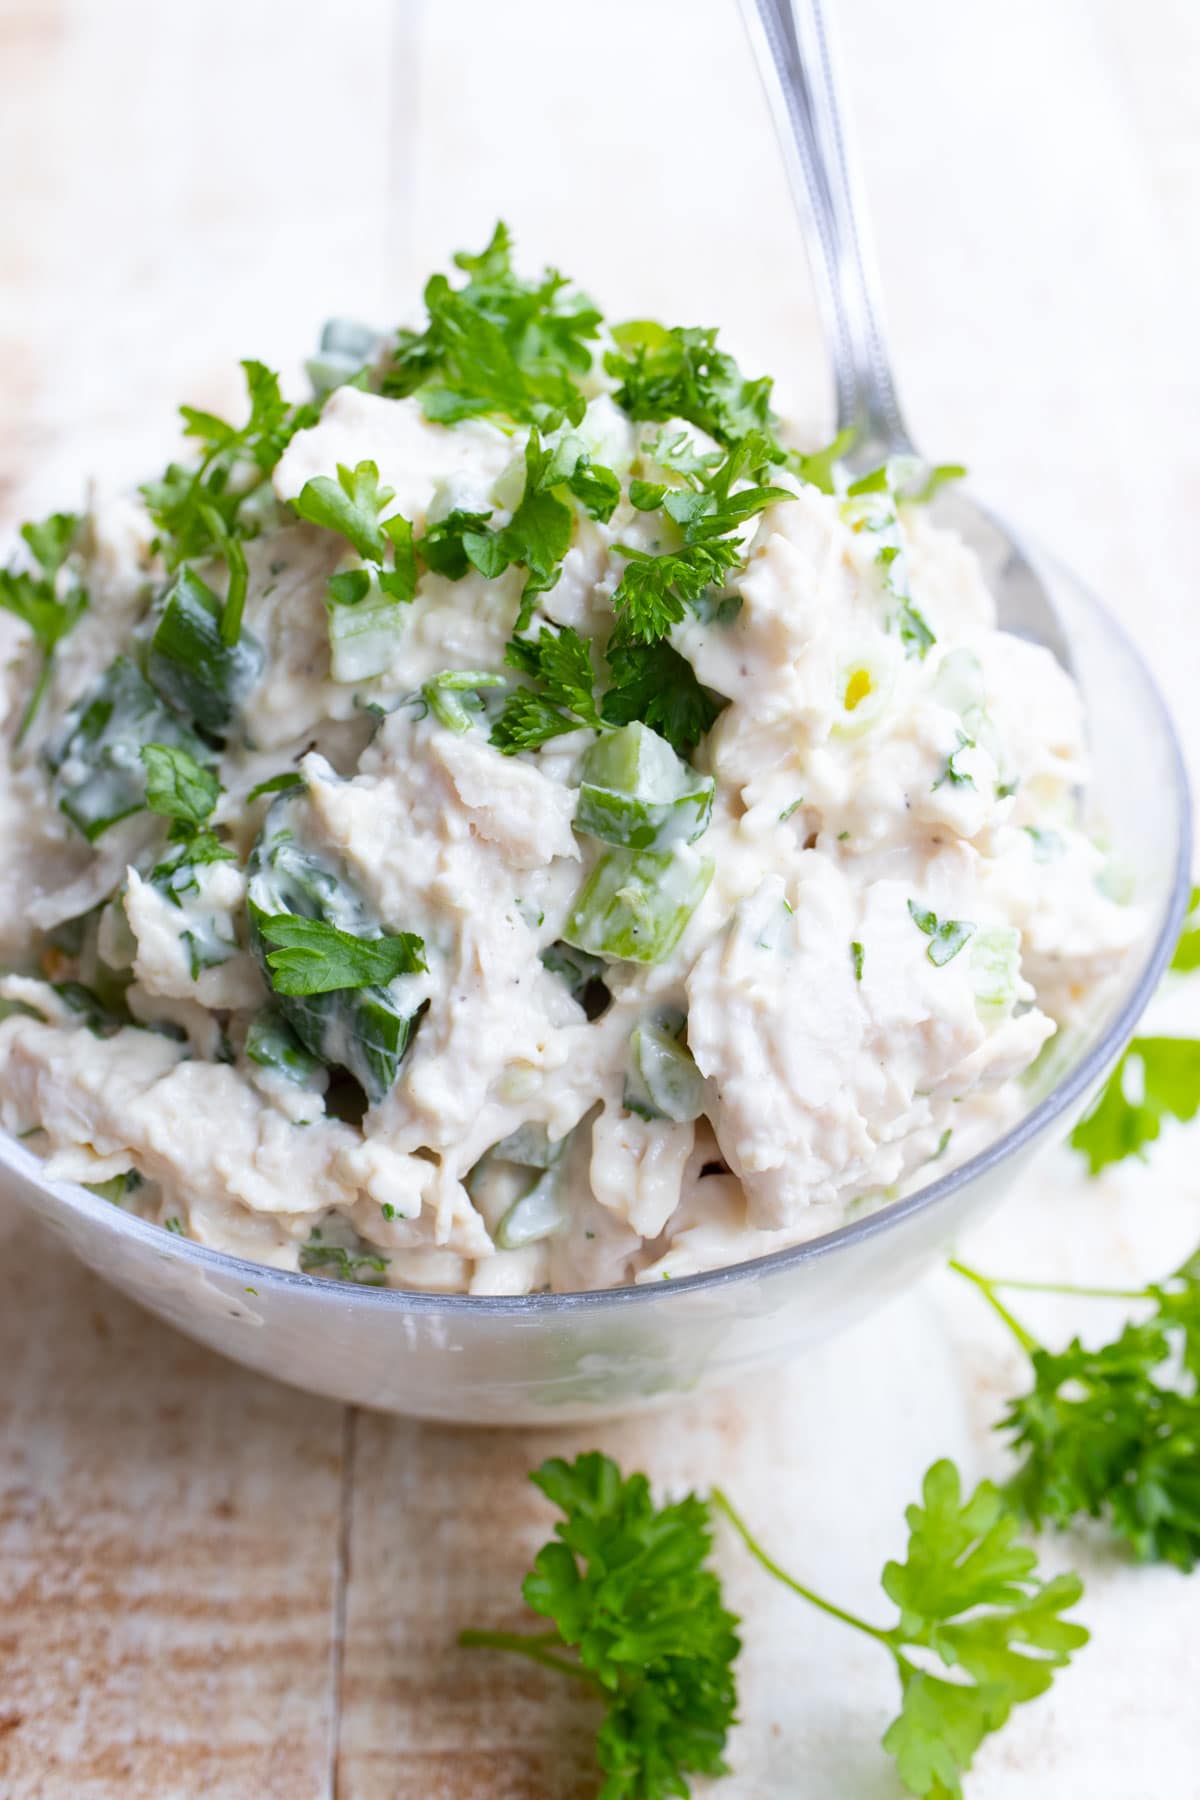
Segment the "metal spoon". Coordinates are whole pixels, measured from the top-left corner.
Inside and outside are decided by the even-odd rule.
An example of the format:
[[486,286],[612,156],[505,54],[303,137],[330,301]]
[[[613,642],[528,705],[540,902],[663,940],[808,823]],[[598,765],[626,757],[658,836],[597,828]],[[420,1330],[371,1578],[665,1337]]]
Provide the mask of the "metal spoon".
[[[917,455],[899,407],[881,320],[878,277],[866,235],[860,183],[852,157],[837,70],[820,0],[742,0],[743,13],[778,135],[792,191],[804,225],[813,277],[834,365],[838,431],[853,429],[855,436],[847,461],[860,470],[876,466],[892,455]],[[1003,628],[1045,646],[1069,669],[1072,656],[1047,589],[1022,539],[1008,523],[955,487],[938,499],[939,520],[957,531],[979,555]]]

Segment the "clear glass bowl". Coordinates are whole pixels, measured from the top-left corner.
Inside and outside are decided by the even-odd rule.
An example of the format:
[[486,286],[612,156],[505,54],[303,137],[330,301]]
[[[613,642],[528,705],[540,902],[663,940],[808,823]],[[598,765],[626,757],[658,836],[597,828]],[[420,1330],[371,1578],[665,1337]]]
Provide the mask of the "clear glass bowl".
[[1040,557],[1037,563],[1058,608],[1090,720],[1094,769],[1091,808],[1132,869],[1148,927],[1102,1017],[1060,1058],[1053,1084],[1008,1133],[977,1157],[904,1200],[785,1252],[676,1282],[587,1293],[478,1298],[358,1287],[270,1269],[214,1252],[133,1217],[76,1185],[46,1180],[39,1158],[0,1133],[0,1180],[87,1265],[164,1320],[239,1362],[312,1392],[371,1407],[468,1424],[566,1423],[621,1414],[779,1361],[849,1325],[916,1279],[953,1239],[993,1207],[1044,1145],[1061,1139],[1074,1124],[1129,1038],[1166,965],[1187,905],[1190,880],[1190,802],[1186,776],[1169,715],[1137,650],[1111,616],[1064,570]]

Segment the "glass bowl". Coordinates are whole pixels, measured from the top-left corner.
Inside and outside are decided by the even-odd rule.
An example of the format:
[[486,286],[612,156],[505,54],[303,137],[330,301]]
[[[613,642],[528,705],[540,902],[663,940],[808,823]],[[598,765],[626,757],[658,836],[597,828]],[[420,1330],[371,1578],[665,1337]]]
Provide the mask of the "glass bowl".
[[212,1251],[137,1218],[73,1184],[46,1180],[38,1157],[0,1133],[0,1176],[5,1188],[98,1275],[180,1330],[247,1366],[317,1394],[370,1407],[446,1421],[500,1425],[578,1422],[626,1413],[778,1362],[849,1325],[914,1281],[957,1236],[993,1208],[1042,1147],[1066,1136],[1128,1040],[1169,959],[1187,904],[1190,881],[1190,799],[1179,747],[1163,702],[1138,652],[1115,620],[1064,569],[1035,556],[1065,630],[1090,721],[1094,770],[1090,809],[1130,865],[1148,925],[1101,1017],[1055,1059],[1056,1076],[1010,1131],[976,1157],[903,1200],[787,1251],[676,1282],[582,1293],[479,1298],[360,1287],[271,1269]]

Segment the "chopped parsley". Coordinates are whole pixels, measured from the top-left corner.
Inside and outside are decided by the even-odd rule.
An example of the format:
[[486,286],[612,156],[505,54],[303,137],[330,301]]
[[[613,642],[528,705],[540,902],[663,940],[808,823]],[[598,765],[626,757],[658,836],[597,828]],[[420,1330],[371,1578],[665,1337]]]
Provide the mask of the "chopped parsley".
[[861,982],[863,978],[864,960],[864,945],[858,941],[852,941],[850,946],[852,963],[856,982]]
[[936,966],[944,966],[957,955],[977,929],[974,923],[950,919],[941,920],[934,911],[922,909],[910,898],[907,907],[914,923],[931,941],[927,949],[928,960]]
[[246,424],[237,428],[215,415],[186,405],[180,408],[186,437],[195,439],[203,450],[199,464],[192,469],[172,462],[159,480],[144,484],[141,491],[157,533],[154,544],[171,572],[186,563],[220,557],[227,565],[229,580],[220,620],[221,641],[231,645],[238,640],[246,591],[246,567],[242,541],[257,535],[263,519],[263,501],[270,502],[269,477],[296,431],[316,422],[320,410],[312,404],[290,406],[281,396],[278,376],[255,360],[242,362],[250,408]]
[[957,734],[956,748],[948,755],[942,772],[933,784],[933,792],[945,785],[975,787],[975,782],[970,772],[959,767],[958,759],[964,751],[976,748],[975,741],[959,727]]
[[0,569],[0,605],[27,625],[41,653],[41,665],[17,731],[16,741],[19,745],[29,730],[50,681],[54,652],[61,639],[75,626],[88,604],[88,595],[68,560],[78,537],[80,521],[76,514],[54,513],[41,522],[26,522],[19,531],[35,566],[31,569]]
[[593,360],[589,345],[598,335],[602,315],[556,271],[548,268],[537,282],[524,280],[513,271],[511,233],[499,222],[488,245],[477,255],[459,253],[453,261],[468,279],[456,288],[444,274],[433,275],[423,292],[428,319],[424,331],[401,330],[381,386],[385,395],[415,395],[427,417],[446,423],[477,416],[496,415],[550,429],[566,418],[577,424],[587,404],[577,378],[588,373]]
[[256,924],[261,937],[276,947],[266,953],[266,964],[275,992],[290,997],[301,997],[390,983],[395,977],[426,970],[423,939],[411,933],[365,938],[346,932],[324,921],[288,913],[258,916]]

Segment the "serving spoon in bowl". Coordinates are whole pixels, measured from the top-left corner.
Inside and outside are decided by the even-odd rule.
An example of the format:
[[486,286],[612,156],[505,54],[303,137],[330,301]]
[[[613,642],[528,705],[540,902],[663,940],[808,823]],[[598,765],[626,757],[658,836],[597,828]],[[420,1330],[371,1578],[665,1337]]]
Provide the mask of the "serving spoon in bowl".
[[[792,192],[805,230],[811,269],[833,362],[838,432],[853,434],[846,460],[859,474],[897,455],[920,458],[901,413],[883,329],[878,279],[865,228],[861,188],[848,137],[847,114],[821,0],[742,0],[742,9],[778,135]],[[1072,662],[1067,637],[1032,555],[1011,525],[956,487],[939,498],[939,514],[978,554],[1004,629],[1046,647],[1069,670]]]

